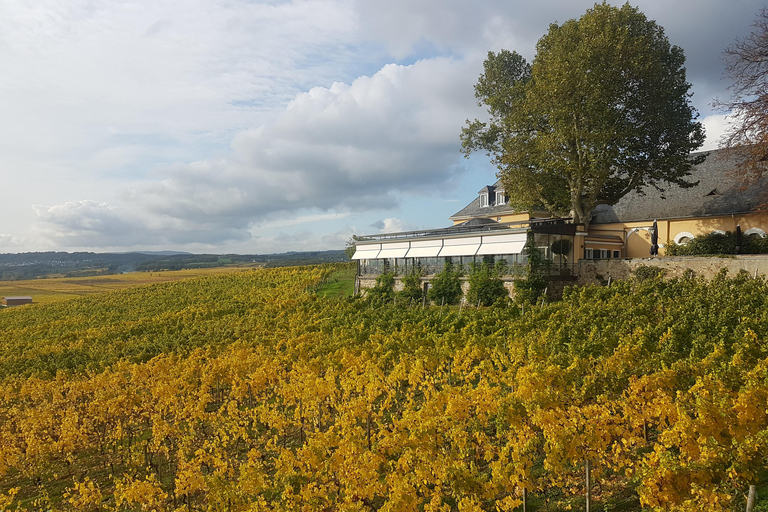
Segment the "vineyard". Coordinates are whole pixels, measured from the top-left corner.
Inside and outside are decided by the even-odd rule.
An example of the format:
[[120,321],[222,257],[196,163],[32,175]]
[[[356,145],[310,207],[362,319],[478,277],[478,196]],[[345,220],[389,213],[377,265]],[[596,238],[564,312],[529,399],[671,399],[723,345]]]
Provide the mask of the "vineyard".
[[0,312],[0,510],[231,511],[440,511],[583,510],[588,496],[593,510],[744,511],[750,485],[757,486],[756,510],[768,511],[768,283],[746,275],[617,282],[610,286],[567,289],[561,302],[537,305],[500,304],[486,308],[414,306],[326,296],[316,291],[341,269],[340,265],[246,271],[134,288]]

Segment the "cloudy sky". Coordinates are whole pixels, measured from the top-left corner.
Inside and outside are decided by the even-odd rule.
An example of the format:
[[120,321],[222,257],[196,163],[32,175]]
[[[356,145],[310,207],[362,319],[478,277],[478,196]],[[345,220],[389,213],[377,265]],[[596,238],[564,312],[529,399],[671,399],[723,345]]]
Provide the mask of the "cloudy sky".
[[[483,115],[473,99],[473,88],[488,50],[511,49],[531,60],[536,42],[552,22],[580,17],[595,2],[576,0],[183,0],[42,0],[0,2],[0,202],[0,253],[51,250],[75,251],[174,250],[221,253],[259,253],[340,248],[351,235],[442,226],[485,185],[494,181],[495,170],[481,153],[465,160],[459,152],[459,134],[465,119]],[[714,97],[727,97],[722,58],[723,49],[748,33],[762,0],[638,0],[633,4],[665,28],[670,41],[685,50],[694,103],[708,132],[707,147],[716,148],[724,117],[710,107]]]

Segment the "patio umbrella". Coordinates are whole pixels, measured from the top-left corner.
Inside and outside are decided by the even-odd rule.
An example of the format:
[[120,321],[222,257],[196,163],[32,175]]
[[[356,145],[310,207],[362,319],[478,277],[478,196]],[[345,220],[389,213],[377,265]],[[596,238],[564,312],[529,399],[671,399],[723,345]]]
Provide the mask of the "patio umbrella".
[[659,250],[658,241],[658,229],[657,222],[658,221],[654,220],[651,230],[650,229],[651,235],[651,244],[650,253],[652,257],[658,255],[658,248]]
[[739,224],[736,227],[736,254],[740,254],[740,251],[742,243],[742,232]]

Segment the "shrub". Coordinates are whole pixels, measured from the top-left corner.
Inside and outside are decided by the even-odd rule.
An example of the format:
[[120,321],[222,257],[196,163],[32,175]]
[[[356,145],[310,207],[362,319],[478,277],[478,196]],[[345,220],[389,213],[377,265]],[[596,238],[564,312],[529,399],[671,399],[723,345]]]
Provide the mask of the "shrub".
[[438,273],[430,282],[431,286],[428,295],[429,300],[437,304],[457,304],[463,294],[459,278],[461,273],[449,262],[446,262],[442,272]]
[[653,266],[645,265],[639,265],[635,270],[633,274],[636,281],[640,282],[644,281],[663,277],[666,271],[662,268]]
[[515,294],[515,301],[519,303],[535,303],[543,294],[547,287],[547,281],[544,275],[539,272],[540,268],[547,264],[540,250],[535,246],[533,233],[529,233],[529,237],[525,249],[528,255],[528,263],[526,268],[525,277],[515,280],[514,284]]
[[543,294],[547,286],[547,281],[544,275],[530,272],[525,277],[514,281],[515,297],[515,301],[519,303],[535,303]]
[[415,270],[402,277],[403,290],[398,293],[398,297],[399,297],[408,301],[412,301],[417,302],[422,300],[423,295],[421,279],[421,273]]
[[484,306],[490,306],[499,299],[508,296],[508,292],[500,278],[500,276],[505,266],[501,265],[492,266],[485,261],[480,265],[474,264],[470,267],[469,280],[469,289],[467,295],[467,299],[470,304],[480,304]]
[[563,256],[567,256],[570,252],[572,244],[570,240],[566,239],[561,239],[552,243],[551,248],[552,252],[557,255]]
[[[720,255],[733,254],[737,254],[737,244],[736,235],[733,231],[724,233],[711,233],[698,236],[684,245],[678,245],[673,242],[668,242],[666,246],[666,254],[674,256]],[[768,239],[752,236],[753,237],[742,236],[741,245],[738,252],[740,254],[764,254],[768,253]]]
[[394,286],[395,282],[394,273],[386,272],[379,275],[376,279],[374,287],[368,290],[366,297],[373,302],[391,302],[394,298]]

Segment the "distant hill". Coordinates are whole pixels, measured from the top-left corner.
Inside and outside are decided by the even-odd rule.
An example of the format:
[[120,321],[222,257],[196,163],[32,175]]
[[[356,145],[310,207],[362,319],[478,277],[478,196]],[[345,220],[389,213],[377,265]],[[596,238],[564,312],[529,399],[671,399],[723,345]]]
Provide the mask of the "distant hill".
[[329,250],[267,254],[263,255],[213,254],[196,254],[173,251],[146,251],[122,253],[66,252],[37,252],[0,254],[0,280],[12,280],[31,279],[50,275],[83,276],[102,275],[138,271],[176,270],[192,268],[207,268],[250,263],[258,263],[268,267],[274,267],[348,261],[343,250]]

